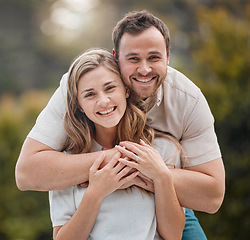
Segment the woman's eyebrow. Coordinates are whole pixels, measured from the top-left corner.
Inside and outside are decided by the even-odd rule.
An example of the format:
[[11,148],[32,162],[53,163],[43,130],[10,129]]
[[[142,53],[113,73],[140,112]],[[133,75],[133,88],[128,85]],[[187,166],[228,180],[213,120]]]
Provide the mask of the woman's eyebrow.
[[109,81],[103,84],[105,85],[102,86],[106,86],[110,84],[114,83],[114,81]]
[[79,94],[81,95],[87,92],[93,91],[95,89],[93,88],[88,88],[90,89],[85,89]]

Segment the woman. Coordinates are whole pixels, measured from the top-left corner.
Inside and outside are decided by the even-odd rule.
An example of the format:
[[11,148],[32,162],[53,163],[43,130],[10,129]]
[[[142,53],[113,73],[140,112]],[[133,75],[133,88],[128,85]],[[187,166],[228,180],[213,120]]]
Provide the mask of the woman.
[[[69,70],[67,97],[67,107],[64,122],[68,138],[64,150],[71,154],[85,152],[98,151],[111,148],[123,141],[127,140],[137,143],[134,147],[137,151],[131,154],[131,159],[141,165],[134,167],[140,169],[142,174],[153,182],[155,194],[144,191],[137,187],[132,187],[128,190],[118,189],[129,183],[139,174],[138,170],[133,169],[125,164],[130,164],[117,153],[107,165],[101,166],[105,157],[102,153],[92,166],[89,172],[89,185],[87,189],[76,186],[63,190],[50,192],[51,217],[54,229],[53,235],[55,239],[162,239],[181,239],[185,221],[184,213],[177,199],[170,172],[163,160],[172,155],[176,150],[176,145],[167,138],[154,138],[154,130],[145,125],[146,119],[145,113],[131,102],[131,98],[120,77],[118,66],[116,61],[111,54],[104,50],[97,49],[88,51],[77,58],[72,64]],[[139,153],[140,144],[147,147],[147,154]],[[158,145],[159,153],[150,146],[153,141],[156,149]],[[179,162],[179,158],[174,158],[175,164]],[[164,149],[159,147],[164,145]]]

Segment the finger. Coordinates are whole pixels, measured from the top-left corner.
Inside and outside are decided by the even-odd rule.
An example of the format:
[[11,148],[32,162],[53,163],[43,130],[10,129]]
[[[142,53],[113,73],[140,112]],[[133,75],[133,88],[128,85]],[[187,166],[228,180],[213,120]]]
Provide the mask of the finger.
[[[151,146],[147,144],[141,139],[140,140],[140,144],[138,144],[134,142],[124,141],[119,143],[120,146],[125,147],[129,147],[127,146],[131,145],[137,148],[142,151],[143,149],[144,151],[145,147]],[[143,141],[145,145],[143,145],[142,146],[141,141]]]
[[120,184],[123,185],[132,180],[137,176],[139,172],[137,171],[136,171],[131,174],[125,177],[120,180]]
[[89,183],[89,181],[86,181],[86,182],[79,184],[82,188],[84,188],[88,187]]
[[135,178],[134,180],[133,180],[135,185],[141,187],[145,187],[147,185],[145,181],[139,176],[140,172],[139,173]]
[[117,175],[120,179],[126,175],[130,172],[132,168],[128,166],[127,166],[123,168]]
[[151,146],[147,144],[143,141],[145,140],[140,139],[140,145],[147,147]]
[[[127,157],[134,160],[138,160],[138,155],[140,154],[137,154],[120,146],[118,145],[114,147],[120,151],[118,152],[120,152]],[[139,152],[138,150],[137,152]]]
[[117,173],[121,171],[125,166],[123,163],[119,162],[118,163],[114,168],[114,171]]
[[117,152],[112,158],[110,161],[105,167],[110,167],[113,168],[117,163],[120,156],[121,158],[121,153],[119,152]]
[[126,160],[122,158],[120,158],[117,160],[125,165],[130,166],[128,167],[134,168],[140,170],[138,169],[139,165],[137,162],[131,161]]
[[143,174],[141,173],[140,172],[138,176],[142,179],[150,182],[154,182],[152,180]]
[[90,169],[92,171],[97,171],[99,168],[105,157],[105,153],[103,152],[102,152],[99,157],[95,160]]

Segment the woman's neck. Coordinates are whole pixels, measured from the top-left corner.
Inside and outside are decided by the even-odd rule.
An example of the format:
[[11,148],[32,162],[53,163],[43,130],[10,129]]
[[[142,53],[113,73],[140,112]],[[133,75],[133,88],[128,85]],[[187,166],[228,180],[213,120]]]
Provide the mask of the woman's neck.
[[114,147],[116,143],[117,137],[117,127],[111,128],[102,128],[104,127],[98,128],[97,126],[96,130],[95,137],[94,136],[95,141],[103,147],[103,149],[110,149]]

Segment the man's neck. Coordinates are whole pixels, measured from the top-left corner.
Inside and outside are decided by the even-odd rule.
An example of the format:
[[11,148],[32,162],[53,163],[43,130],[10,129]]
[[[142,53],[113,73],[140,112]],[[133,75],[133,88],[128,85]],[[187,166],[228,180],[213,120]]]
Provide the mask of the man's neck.
[[150,111],[155,104],[156,102],[156,98],[157,100],[156,94],[152,96],[147,98],[148,99],[144,100],[146,112]]

